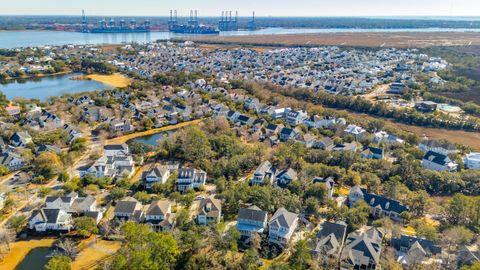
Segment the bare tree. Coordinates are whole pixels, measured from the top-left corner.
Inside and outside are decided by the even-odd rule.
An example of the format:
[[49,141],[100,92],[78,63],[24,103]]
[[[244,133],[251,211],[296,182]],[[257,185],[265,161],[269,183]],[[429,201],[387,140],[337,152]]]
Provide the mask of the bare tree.
[[1,227],[0,228],[0,257],[3,258],[9,251],[10,253],[10,245],[16,238],[16,234],[14,230],[3,226]]
[[73,260],[76,258],[79,252],[77,245],[75,242],[69,239],[65,239],[67,240],[61,241],[57,244],[57,247],[63,251],[62,254],[72,259]]

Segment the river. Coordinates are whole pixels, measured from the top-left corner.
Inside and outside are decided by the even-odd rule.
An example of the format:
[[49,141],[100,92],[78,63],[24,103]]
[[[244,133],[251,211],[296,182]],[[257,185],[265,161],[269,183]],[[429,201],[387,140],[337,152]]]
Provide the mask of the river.
[[71,74],[42,77],[31,79],[14,80],[10,81],[6,84],[0,84],[0,91],[4,93],[10,101],[16,97],[21,97],[29,99],[32,98],[39,99],[43,101],[52,96],[60,96],[69,93],[74,93],[110,89],[114,87],[92,80],[71,80],[70,77],[82,75],[78,73],[71,73]]
[[[193,35],[175,34],[168,32],[132,33],[90,33],[68,32],[44,31],[4,31],[0,33],[0,48],[6,49],[47,45],[61,45],[72,44],[76,45],[97,44],[111,44],[130,43],[134,42],[141,43],[149,42],[157,40],[165,40],[173,38],[187,38]],[[433,28],[405,29],[354,29],[336,28],[322,29],[300,28],[267,28],[254,31],[230,31],[220,33],[221,36],[269,35],[290,34],[334,33],[365,32],[461,32],[480,32],[480,29]]]

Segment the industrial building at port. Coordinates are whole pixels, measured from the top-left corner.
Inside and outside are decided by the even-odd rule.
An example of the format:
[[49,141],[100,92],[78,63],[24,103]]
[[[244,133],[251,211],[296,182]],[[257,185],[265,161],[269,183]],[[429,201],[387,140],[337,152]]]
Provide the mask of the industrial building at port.
[[[179,22],[177,10],[171,10],[168,22],[168,30],[173,33],[186,34],[218,34],[222,31],[233,31],[246,30],[253,31],[257,29],[255,18],[255,13],[253,13],[252,18],[242,27],[239,26],[238,15],[238,10],[233,18],[232,11],[222,11],[220,20],[218,21],[218,25],[206,25],[199,22],[198,17],[198,10],[190,10],[190,16],[182,22]],[[90,33],[119,33],[142,32],[150,32],[151,28],[150,21],[146,19],[143,23],[139,24],[133,19],[128,22],[122,19],[117,23],[113,18],[109,20],[103,19],[99,21],[96,25],[88,23],[87,18],[84,11],[82,11],[82,17],[81,32]]]
[[[170,10],[170,17],[168,22],[169,30],[174,33],[191,34],[218,34],[222,31],[239,31],[238,15],[238,11],[235,12],[235,17],[232,17],[232,11],[222,11],[221,18],[218,23],[218,27],[201,24],[198,19],[198,15],[197,10],[191,10],[189,18],[185,23],[179,23],[177,10]],[[252,19],[248,23],[245,29],[252,31],[256,30],[255,13],[253,13]]]
[[145,20],[141,25],[137,25],[136,21],[132,19],[128,25],[125,20],[122,19],[117,25],[116,21],[112,18],[109,22],[105,19],[99,21],[97,27],[90,27],[88,23],[86,18],[85,11],[82,11],[82,32],[89,33],[118,33],[141,32],[150,32],[150,20]]

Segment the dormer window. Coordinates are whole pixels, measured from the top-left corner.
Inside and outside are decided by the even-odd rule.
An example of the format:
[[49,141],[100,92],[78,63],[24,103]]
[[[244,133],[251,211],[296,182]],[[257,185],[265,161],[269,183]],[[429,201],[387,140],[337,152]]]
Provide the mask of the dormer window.
[[389,209],[390,203],[391,202],[387,202],[385,206],[385,209]]
[[373,197],[370,201],[370,205],[373,205],[375,201],[375,200]]

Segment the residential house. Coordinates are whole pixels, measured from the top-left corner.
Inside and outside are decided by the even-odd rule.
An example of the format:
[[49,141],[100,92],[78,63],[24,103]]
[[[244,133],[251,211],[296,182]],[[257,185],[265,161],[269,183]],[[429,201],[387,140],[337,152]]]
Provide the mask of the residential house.
[[400,202],[377,195],[372,193],[368,193],[366,189],[362,189],[361,187],[357,185],[350,189],[349,197],[348,198],[350,207],[354,206],[358,201],[363,200],[371,207],[372,211],[372,216],[376,218],[389,217],[393,220],[399,222],[403,220],[401,214],[408,211],[408,207],[404,206]]
[[4,152],[0,154],[0,164],[6,167],[11,171],[15,171],[20,169],[24,164],[24,162],[20,155],[10,152]]
[[59,147],[51,145],[42,144],[35,148],[34,153],[38,155],[44,152],[49,152],[57,154],[61,154],[62,150]]
[[187,168],[180,168],[178,171],[178,191],[182,192],[186,192],[191,189],[197,189],[204,186],[206,182],[207,177],[207,173],[204,171],[199,169]]
[[336,144],[332,149],[332,151],[351,151],[355,152],[357,149],[357,144],[354,142],[352,142],[350,143]]
[[331,117],[323,117],[316,115],[312,115],[304,120],[304,124],[308,126],[310,128],[328,128],[332,126],[337,123],[337,120],[335,118]]
[[415,108],[419,111],[427,113],[435,111],[437,108],[437,103],[430,101],[421,101],[415,103]]
[[268,124],[265,129],[266,133],[266,136],[269,136],[276,135],[284,128],[283,125],[269,124]]
[[428,152],[427,152],[422,160],[422,167],[426,169],[438,171],[456,171],[458,167],[458,164],[453,161],[447,156],[436,152],[430,151]]
[[362,139],[365,134],[366,134],[366,130],[361,127],[351,124],[349,125],[348,125],[344,131],[346,135],[352,135],[357,141]]
[[144,217],[144,213],[142,204],[133,198],[129,198],[122,200],[117,202],[117,203],[114,210],[114,217],[120,219],[126,220],[130,220],[138,222],[142,221]]
[[419,147],[422,151],[427,152],[431,151],[432,152],[438,153],[446,156],[450,154],[458,153],[459,151],[455,145],[447,141],[441,141],[426,139],[422,139],[420,143],[419,142]]
[[175,221],[175,214],[172,213],[172,202],[165,200],[161,201],[155,201],[151,203],[147,210],[145,214],[145,222],[151,226],[153,230],[158,231],[168,231],[172,229],[174,225]]
[[92,196],[80,197],[76,192],[72,192],[64,196],[50,196],[46,197],[46,204],[45,208],[50,209],[61,209],[67,213],[72,214],[76,216],[84,215],[86,216],[95,217],[95,221],[98,223],[103,216],[103,214],[97,209],[96,198]]
[[257,168],[253,175],[251,181],[250,179],[250,184],[253,185],[260,185],[265,184],[267,183],[272,184],[275,178],[275,169],[272,164],[268,161],[263,161]]
[[371,147],[372,146],[368,147],[361,153],[361,156],[364,158],[371,159],[375,159],[379,160],[384,159],[384,150],[383,148]]
[[294,139],[298,134],[298,132],[294,129],[284,127],[280,132],[280,141],[286,142],[287,141],[291,139]]
[[33,143],[32,137],[25,131],[20,131],[22,132],[17,132],[12,135],[10,139],[11,144],[16,147],[25,147],[29,144]]
[[82,138],[82,136],[81,132],[77,131],[74,127],[68,124],[64,124],[63,128],[67,133],[67,140],[69,144],[70,144],[76,140],[80,138]]
[[384,142],[388,144],[403,144],[406,142],[396,136],[389,134],[388,133],[384,131],[381,131],[374,134],[374,138],[373,142],[377,144]]
[[68,213],[61,209],[53,209],[41,208],[43,209],[33,211],[32,215],[28,222],[28,227],[30,230],[34,230],[38,232],[55,231],[65,232],[69,232],[73,228],[73,224],[72,215]]
[[345,240],[347,229],[347,223],[340,221],[335,223],[326,221],[320,225],[319,231],[312,242],[312,247],[311,251],[313,256],[316,258],[326,258],[324,257],[332,258],[336,260],[339,259],[341,251],[345,242]]
[[287,169],[282,171],[280,171],[275,177],[277,187],[278,186],[282,188],[286,188],[291,182],[296,180],[297,178],[297,172],[294,170],[290,168]]
[[312,183],[322,183],[326,185],[328,198],[331,199],[333,198],[334,189],[335,183],[334,179],[331,177],[325,178],[319,177],[315,177],[312,181]]
[[309,118],[308,117],[307,113],[301,110],[299,111],[292,111],[294,110],[290,111],[286,114],[286,121],[290,126],[294,127],[303,123],[305,119]]
[[129,119],[114,119],[110,121],[109,126],[109,130],[111,134],[115,134],[122,133],[122,134],[129,133],[134,131],[134,129]]
[[213,198],[206,198],[201,200],[199,207],[198,213],[196,219],[197,224],[204,225],[213,224],[217,224],[220,222],[222,215],[222,210],[221,201],[217,199]]
[[319,139],[316,139],[313,145],[313,148],[318,149],[326,150],[329,151],[333,149],[334,145],[334,143],[332,139],[328,137],[323,137]]
[[287,246],[291,239],[298,225],[299,219],[297,214],[288,211],[282,207],[277,210],[272,217],[269,223],[269,233],[268,238],[269,242],[276,244],[283,248]]
[[144,186],[147,189],[151,189],[154,184],[156,183],[165,184],[170,176],[170,171],[167,166],[156,166],[148,170],[143,172],[142,178]]
[[268,213],[262,210],[256,206],[252,206],[248,208],[239,208],[237,223],[236,228],[240,233],[245,242],[249,242],[251,237],[255,233],[259,234],[263,233],[267,226],[267,221]]
[[4,108],[8,115],[15,117],[16,117],[20,116],[21,110],[22,109],[18,106],[16,106],[11,103],[9,105]]
[[395,82],[390,85],[390,90],[389,88],[388,93],[395,94],[399,94],[401,95],[405,93],[406,89],[406,85],[400,82]]
[[401,235],[400,238],[392,238],[390,242],[391,246],[395,249],[398,260],[400,263],[408,265],[416,265],[422,263],[427,263],[427,261],[436,255],[441,254],[442,250],[440,246],[436,245],[430,240],[405,235]]
[[88,174],[94,175],[97,178],[106,177],[111,178],[115,178],[123,176],[131,177],[135,171],[134,163],[133,158],[130,153],[128,148],[129,147],[125,145],[104,145],[104,155],[97,160],[93,165],[85,167],[80,169],[80,176],[82,177]]
[[307,134],[300,134],[295,138],[296,142],[300,142],[308,148],[313,148],[316,144],[317,143],[316,136],[310,133],[305,133]]
[[472,245],[474,246],[465,246],[461,248],[457,251],[456,257],[456,261],[457,269],[459,269],[463,267],[464,266],[469,266],[474,264],[480,262],[480,250],[477,245]]
[[464,158],[464,162],[465,166],[467,169],[476,170],[480,170],[480,152],[474,152],[467,154]]
[[360,231],[350,233],[347,237],[344,248],[341,255],[340,265],[340,269],[358,269],[371,270],[380,269],[380,257],[382,248],[383,232],[376,228],[371,227],[364,232]]

